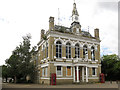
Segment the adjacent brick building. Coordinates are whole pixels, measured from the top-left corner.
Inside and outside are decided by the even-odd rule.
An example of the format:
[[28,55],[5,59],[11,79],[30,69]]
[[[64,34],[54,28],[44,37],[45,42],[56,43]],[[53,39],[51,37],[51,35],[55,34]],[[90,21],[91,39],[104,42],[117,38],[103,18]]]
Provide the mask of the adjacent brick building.
[[76,3],[73,4],[72,18],[72,22],[70,27],[68,27],[57,25],[54,24],[54,17],[50,17],[49,20],[49,29],[45,34],[45,30],[41,30],[41,39],[39,43],[38,44],[38,49],[36,63],[36,72],[37,70],[36,80],[38,83],[45,84],[50,84],[51,82],[51,74],[56,74],[56,84],[66,84],[73,83],[92,82],[98,82],[99,80],[99,75],[101,72],[100,50],[100,44],[99,33],[99,29],[95,29],[94,32],[94,38],[89,32],[83,31],[81,30],[81,26],[79,20],[79,15],[76,7]]

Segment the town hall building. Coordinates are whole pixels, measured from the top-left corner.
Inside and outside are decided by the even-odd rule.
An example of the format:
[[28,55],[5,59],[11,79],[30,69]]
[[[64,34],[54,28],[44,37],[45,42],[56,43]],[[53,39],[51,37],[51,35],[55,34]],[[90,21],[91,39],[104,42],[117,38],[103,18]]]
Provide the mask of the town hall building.
[[79,20],[79,15],[76,7],[76,3],[73,4],[72,18],[72,22],[70,27],[67,27],[59,25],[55,25],[54,22],[54,17],[50,17],[49,20],[49,30],[45,32],[46,31],[42,29],[41,32],[41,39],[39,43],[38,44],[38,48],[37,55],[38,57],[36,61],[36,67],[37,75],[36,79],[37,83],[44,84],[61,84],[84,83],[95,82],[99,82],[99,75],[101,72],[100,50],[100,45],[99,30],[98,28],[94,29],[94,36],[92,36],[89,32],[81,30],[81,26]]

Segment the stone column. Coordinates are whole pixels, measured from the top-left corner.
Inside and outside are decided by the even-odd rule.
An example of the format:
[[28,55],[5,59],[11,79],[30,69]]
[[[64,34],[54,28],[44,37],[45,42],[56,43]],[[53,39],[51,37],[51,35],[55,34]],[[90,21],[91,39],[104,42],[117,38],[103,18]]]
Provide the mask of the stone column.
[[86,65],[86,82],[88,82],[88,69]]
[[83,46],[81,44],[80,49],[80,58],[83,58]]
[[91,58],[91,48],[89,46],[88,51],[88,60],[92,59]]
[[77,82],[79,82],[79,70],[77,65]]
[[66,56],[66,48],[65,44],[62,44],[62,58],[64,58],[65,60]]
[[75,81],[75,67],[73,67],[73,73],[74,83]]
[[82,80],[84,83],[84,67],[82,67]]
[[71,47],[71,58],[74,58],[75,56],[75,46],[73,44]]

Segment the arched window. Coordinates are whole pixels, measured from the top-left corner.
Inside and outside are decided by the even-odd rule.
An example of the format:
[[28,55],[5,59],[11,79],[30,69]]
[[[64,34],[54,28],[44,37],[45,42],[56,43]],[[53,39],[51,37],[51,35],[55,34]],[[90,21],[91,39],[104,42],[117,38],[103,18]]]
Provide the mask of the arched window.
[[91,50],[91,60],[95,60],[95,49],[92,45]]
[[66,58],[71,58],[71,45],[72,44],[68,43],[66,45]]
[[79,44],[76,44],[75,47],[75,58],[80,58],[80,51]]
[[62,56],[62,45],[60,41],[57,41],[56,44],[56,58],[61,58]]
[[83,58],[88,58],[88,50],[86,45],[84,45],[83,48]]

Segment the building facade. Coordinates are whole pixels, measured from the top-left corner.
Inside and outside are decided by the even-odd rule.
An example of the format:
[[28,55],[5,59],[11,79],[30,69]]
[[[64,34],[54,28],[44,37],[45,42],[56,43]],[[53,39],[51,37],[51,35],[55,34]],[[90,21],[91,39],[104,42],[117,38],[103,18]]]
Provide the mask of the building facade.
[[51,74],[56,74],[56,84],[66,84],[73,83],[92,82],[98,82],[99,80],[99,75],[101,72],[100,50],[100,44],[99,33],[99,29],[94,29],[94,36],[92,36],[89,32],[83,31],[81,30],[81,26],[79,20],[79,15],[76,7],[76,3],[73,4],[72,18],[72,22],[70,27],[68,27],[57,25],[54,24],[54,17],[50,17],[49,20],[49,29],[45,34],[45,30],[41,30],[41,39],[39,43],[38,44],[38,51],[37,55],[38,57],[36,61],[37,79],[36,79],[38,83],[43,84],[50,84],[51,82]]

